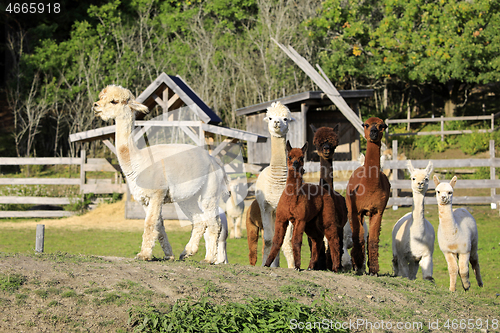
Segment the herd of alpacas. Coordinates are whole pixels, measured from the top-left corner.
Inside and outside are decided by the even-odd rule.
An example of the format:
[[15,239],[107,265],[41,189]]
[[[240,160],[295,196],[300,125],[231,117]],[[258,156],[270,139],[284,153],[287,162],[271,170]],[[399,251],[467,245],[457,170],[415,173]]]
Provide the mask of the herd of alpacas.
[[[280,249],[284,254],[289,268],[300,269],[303,232],[307,234],[311,255],[308,269],[326,269],[334,272],[354,270],[359,274],[365,274],[367,265],[369,275],[378,275],[379,239],[382,219],[390,194],[390,182],[381,169],[381,149],[383,134],[387,126],[380,118],[372,117],[363,122],[364,136],[367,141],[364,163],[352,173],[347,185],[345,198],[333,189],[333,156],[339,142],[336,130],[324,127],[315,130],[313,143],[320,158],[321,171],[319,185],[303,182],[304,165],[308,142],[302,148],[293,148],[286,139],[290,123],[294,121],[290,110],[278,101],[268,108],[264,119],[268,124],[271,143],[271,162],[259,175],[256,184],[255,199],[247,210],[246,225],[250,265],[257,263],[257,246],[260,233],[263,233],[263,266],[278,267]],[[238,197],[235,190],[229,191],[229,180],[220,162],[201,147],[183,144],[162,144],[139,149],[134,139],[134,124],[136,112],[149,113],[148,107],[136,101],[128,89],[115,85],[109,85],[100,92],[99,99],[93,106],[94,114],[105,121],[114,119],[116,124],[115,141],[118,160],[134,199],[141,203],[146,213],[142,246],[135,259],[148,261],[153,259],[152,250],[158,239],[167,260],[173,260],[174,256],[162,221],[162,204],[175,202],[192,223],[191,237],[180,256],[181,261],[197,252],[201,236],[206,238],[206,253],[204,262],[215,264],[227,263],[226,244],[227,237],[241,238],[241,227],[244,208],[243,198]],[[408,161],[413,197],[413,209],[395,224],[392,233],[393,270],[395,275],[415,280],[420,266],[424,279],[432,280],[435,233],[433,226],[424,216],[424,200],[433,166],[431,161],[425,169],[417,169]],[[459,273],[464,290],[470,289],[469,266],[470,262],[479,286],[483,286],[478,259],[478,235],[476,221],[466,209],[451,209],[456,176],[448,183],[443,183],[434,175],[439,215],[438,244],[446,259],[450,278],[450,291],[455,291],[456,279]],[[225,213],[219,206],[220,202],[226,202],[226,211],[230,224]]]

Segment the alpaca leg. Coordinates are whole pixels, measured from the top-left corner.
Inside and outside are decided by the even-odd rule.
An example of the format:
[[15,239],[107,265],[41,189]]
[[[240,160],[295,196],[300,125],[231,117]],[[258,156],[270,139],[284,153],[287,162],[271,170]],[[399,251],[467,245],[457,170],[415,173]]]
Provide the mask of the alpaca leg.
[[419,264],[422,269],[422,277],[427,280],[434,281],[433,277],[433,262],[432,255],[428,255],[430,256],[426,256],[422,257]]
[[[195,200],[190,200],[186,201],[178,202],[179,207],[192,223],[192,230],[190,240],[189,240],[179,258],[181,261],[193,255],[198,251],[199,245],[201,238],[205,232],[206,228],[206,222],[201,219],[202,212],[198,205],[198,202]],[[218,240],[216,237],[214,241]],[[212,240],[209,241],[213,242]]]
[[173,260],[175,259],[173,253],[171,245],[169,242],[168,237],[165,231],[163,220],[161,216],[161,211],[160,209],[160,214],[158,219],[157,221],[156,228],[158,231],[158,239],[165,255],[165,259],[169,260]]
[[370,275],[377,275],[379,270],[378,256],[380,230],[381,226],[382,214],[378,213],[379,214],[372,215],[370,219],[369,227],[369,231],[368,240],[369,238],[368,247],[368,261],[369,271]]
[[272,246],[268,255],[266,261],[263,261],[263,266],[270,267],[275,262],[275,258],[279,255],[279,251],[283,243],[285,236],[286,230],[288,226],[288,220],[277,221],[276,220],[275,233],[272,242]]
[[459,259],[459,271],[462,283],[463,288],[467,291],[470,287],[469,274],[469,263],[470,253],[467,253],[463,254],[459,254],[458,261]]
[[[310,262],[308,268],[308,270],[318,269],[318,267],[323,270],[327,268],[325,267],[326,263],[326,253],[323,238],[324,238],[321,232],[320,232],[313,226],[307,225],[305,231],[308,236],[308,241],[310,242],[311,256]],[[322,262],[318,261],[322,259]]]
[[410,261],[408,267],[409,267],[408,272],[408,279],[411,280],[415,280],[418,272],[419,266],[419,262],[414,260],[415,259],[410,259]]
[[350,219],[352,234],[353,247],[351,251],[351,256],[354,263],[354,267],[358,274],[363,274],[365,270],[365,250],[364,229],[361,223],[363,217],[361,214],[353,213]]
[[455,254],[447,252],[448,253],[444,253],[448,266],[448,270],[450,278],[450,285],[449,290],[453,292],[456,290],[456,281],[458,273],[458,266],[456,261],[457,259]]
[[[265,263],[266,263],[273,245],[273,240],[275,232],[275,215],[274,215],[271,207],[266,205],[267,207],[260,206],[264,235],[263,267]],[[271,267],[279,267],[279,251],[275,257],[274,261],[272,262]]]
[[143,241],[142,242],[141,251],[136,255],[136,259],[145,261],[152,260],[152,253],[155,242],[158,237],[158,231],[156,227],[157,222],[160,217],[158,216],[161,212],[161,204],[160,200],[155,200],[156,198],[151,198],[149,205],[143,206],[146,211],[146,217],[144,223]]
[[240,215],[234,219],[234,233],[235,237],[233,238],[239,239],[242,237],[241,233],[242,215]]
[[480,271],[480,266],[479,266],[477,250],[476,251],[475,253],[471,252],[470,259],[470,261],[471,265],[476,277],[476,281],[477,281],[479,287],[483,287],[483,283]]
[[294,267],[296,270],[300,270],[301,262],[301,248],[303,236],[305,229],[306,222],[304,220],[300,220],[295,223],[295,227],[293,231],[292,240],[292,244],[294,263]]
[[257,250],[259,235],[259,230],[258,226],[254,225],[251,221],[250,217],[248,212],[247,217],[246,225],[247,235],[247,240],[249,251],[249,259],[250,265],[255,266],[257,261]]
[[[206,228],[206,232],[210,234],[209,242],[207,245],[207,249],[205,259],[201,262],[212,263],[210,264],[217,263],[218,243],[220,235],[222,231],[221,221],[219,215],[215,215],[206,220],[205,221]],[[223,255],[225,256],[225,250]]]
[[352,248],[353,244],[352,237],[352,231],[349,223],[346,223],[343,230],[343,249],[342,262],[343,270],[348,272],[352,270],[352,259],[348,251],[348,249]]
[[285,238],[282,247],[282,251],[284,255],[287,262],[288,268],[293,268],[295,267],[294,263],[294,259],[292,245],[292,237],[294,228],[293,224],[289,222],[287,230],[285,234]]
[[233,217],[228,215],[227,216],[227,221],[229,233],[229,238],[235,238],[235,231],[234,226],[235,228],[235,222]]
[[221,230],[217,244],[217,259],[216,264],[226,263],[227,264],[228,262],[226,248],[226,243],[228,235],[228,229],[227,220],[226,216],[222,210],[219,210],[219,216],[221,223]]
[[393,253],[392,266],[393,264],[393,272],[394,276],[400,276],[399,265],[399,261],[397,255]]
[[336,273],[341,268],[342,244],[342,236],[341,232],[343,232],[341,228],[337,228],[332,226],[324,230],[325,235],[328,240],[328,242],[332,263],[331,267],[327,267]]

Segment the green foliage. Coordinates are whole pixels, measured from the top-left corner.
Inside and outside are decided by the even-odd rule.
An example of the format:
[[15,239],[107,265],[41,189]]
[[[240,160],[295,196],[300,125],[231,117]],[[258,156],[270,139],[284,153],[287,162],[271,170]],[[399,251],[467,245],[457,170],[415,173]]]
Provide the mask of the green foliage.
[[[205,299],[198,302],[194,302],[187,300],[181,300],[176,302],[167,313],[162,313],[153,307],[145,308],[134,308],[129,311],[129,324],[133,327],[135,332],[277,332],[288,331],[295,322],[321,323],[326,318],[332,321],[333,325],[338,314],[330,304],[322,299],[311,306],[301,304],[291,297],[284,300],[278,299],[274,300],[254,299],[247,300],[247,304],[232,303],[221,305],[214,304]],[[316,326],[300,330],[306,332],[318,332],[322,329]],[[345,330],[335,330],[334,328],[328,331],[337,332],[345,332]]]
[[18,290],[22,284],[23,285],[27,280],[27,278],[19,274],[0,274],[0,290],[12,293]]
[[461,150],[465,153],[469,155],[474,155],[480,152],[488,151],[489,147],[490,134],[486,133],[473,132],[472,134],[465,134],[460,136],[458,140],[459,145]]

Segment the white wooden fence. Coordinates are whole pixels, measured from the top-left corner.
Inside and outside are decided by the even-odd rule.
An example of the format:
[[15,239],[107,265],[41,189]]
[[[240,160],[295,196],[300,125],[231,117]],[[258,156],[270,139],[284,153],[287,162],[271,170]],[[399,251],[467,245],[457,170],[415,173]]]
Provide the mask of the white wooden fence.
[[[455,188],[460,189],[490,189],[490,196],[453,196],[453,203],[461,205],[468,204],[493,204],[492,207],[500,202],[500,196],[496,194],[496,189],[500,187],[500,180],[496,179],[495,173],[495,169],[500,166],[500,158],[495,158],[495,141],[491,140],[489,146],[489,158],[485,159],[444,159],[422,160],[412,160],[412,165],[416,168],[425,168],[429,161],[433,161],[434,169],[445,168],[448,170],[461,168],[490,167],[490,179],[460,179],[460,175]],[[398,190],[407,190],[411,192],[411,184],[409,180],[398,179],[398,169],[406,170],[407,160],[397,160],[398,150],[397,140],[392,140],[392,145],[393,153],[392,160],[385,161],[384,165],[384,169],[392,169],[391,185],[392,195],[388,202],[388,207],[395,206],[412,205],[412,196],[398,197]],[[339,161],[333,163],[334,170],[349,173],[361,165],[358,161]],[[319,162],[307,162],[305,166],[305,172],[316,172],[320,170]],[[339,191],[345,190],[348,181],[334,181],[334,188]],[[424,199],[425,204],[437,204],[436,198],[429,196]],[[436,188],[432,179],[429,183],[429,190],[433,190]]]
[[[122,180],[119,165],[113,165],[103,158],[86,158],[86,153],[83,149],[79,158],[10,158],[6,157],[0,158],[0,166],[5,165],[80,165],[80,178],[0,178],[0,185],[70,185],[79,186],[81,194],[93,193],[97,194],[114,193],[125,193],[127,186]],[[0,204],[22,204],[45,205],[67,205],[71,203],[70,198],[64,197],[37,197],[15,196],[0,196]],[[21,217],[25,218],[42,217],[61,217],[73,215],[74,212],[59,210],[30,210],[28,211],[0,211],[0,218],[8,218]],[[87,179],[86,173],[92,171],[115,172],[114,182],[112,179]]]

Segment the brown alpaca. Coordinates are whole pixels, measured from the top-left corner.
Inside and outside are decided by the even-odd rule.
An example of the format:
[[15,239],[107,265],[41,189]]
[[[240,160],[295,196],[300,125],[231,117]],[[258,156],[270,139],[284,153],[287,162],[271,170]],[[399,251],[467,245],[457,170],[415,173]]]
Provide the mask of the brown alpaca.
[[348,215],[352,230],[353,246],[351,253],[355,267],[358,273],[364,273],[365,251],[364,233],[363,222],[364,216],[369,216],[368,251],[368,259],[369,273],[374,276],[379,272],[378,255],[378,251],[379,239],[382,217],[388,201],[391,187],[387,177],[380,170],[380,152],[381,142],[384,131],[388,126],[380,119],[375,117],[371,117],[363,123],[364,131],[364,135],[367,141],[366,155],[364,165],[357,168],[351,176],[348,182],[346,190],[346,198],[348,211]]
[[311,258],[308,269],[313,269],[317,262],[319,253],[323,248],[323,236],[327,238],[331,254],[332,264],[332,270],[336,272],[341,268],[342,228],[335,219],[335,206],[332,198],[327,190],[320,186],[303,182],[304,164],[304,155],[307,148],[307,141],[302,149],[292,148],[287,140],[287,162],[288,174],[285,189],[280,198],[276,212],[275,233],[271,251],[264,266],[269,267],[281,248],[289,220],[293,225],[292,245],[295,269],[300,269],[301,261],[301,248],[304,231],[312,241]]
[[[336,131],[338,124],[335,128],[323,127],[314,130],[315,134],[314,135],[313,143],[320,158],[320,185],[326,188],[332,197],[335,205],[336,219],[343,228],[347,223],[347,210],[346,201],[344,197],[334,190],[333,179],[333,159],[335,150],[339,142],[338,135]],[[327,261],[328,256],[324,256],[321,252],[318,268],[323,269],[329,266],[328,259]],[[324,264],[320,261],[327,260]]]
[[257,249],[258,241],[260,233],[263,228],[260,208],[258,202],[254,200],[247,211],[246,221],[247,239],[249,250],[249,257],[250,265],[255,266],[257,261]]

